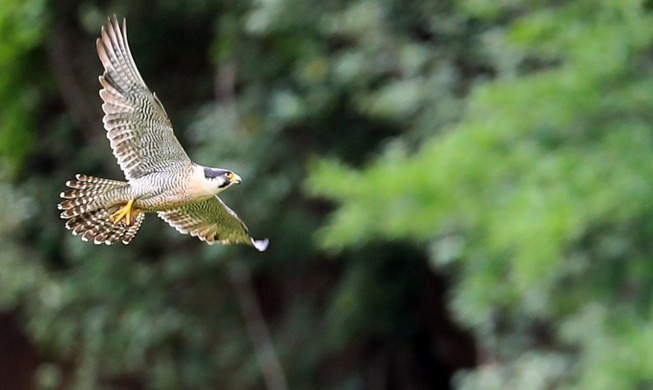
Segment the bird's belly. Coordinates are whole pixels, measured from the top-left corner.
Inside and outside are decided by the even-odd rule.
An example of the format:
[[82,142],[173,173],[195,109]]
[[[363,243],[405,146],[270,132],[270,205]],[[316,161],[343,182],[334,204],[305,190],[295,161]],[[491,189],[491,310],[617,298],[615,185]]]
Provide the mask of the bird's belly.
[[198,193],[194,191],[193,187],[188,185],[188,179],[182,170],[155,172],[146,176],[130,181],[130,186],[132,190],[132,195],[134,199],[134,207],[144,212],[152,212],[168,210],[180,207],[186,204],[202,200],[213,196],[212,194]]
[[203,199],[191,198],[182,193],[171,193],[167,192],[148,197],[136,198],[134,203],[134,207],[145,212],[152,212],[163,211],[177,208],[189,203],[198,201]]

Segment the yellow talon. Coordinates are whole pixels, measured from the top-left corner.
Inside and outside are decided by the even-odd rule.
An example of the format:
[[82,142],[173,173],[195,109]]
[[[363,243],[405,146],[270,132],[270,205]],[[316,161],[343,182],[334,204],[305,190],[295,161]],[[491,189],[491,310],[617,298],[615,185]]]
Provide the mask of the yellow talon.
[[125,206],[122,207],[112,214],[111,214],[109,218],[114,224],[118,224],[122,220],[124,219],[127,226],[131,226],[131,219],[137,215],[141,211],[136,209],[132,209],[132,207],[134,200],[130,199]]

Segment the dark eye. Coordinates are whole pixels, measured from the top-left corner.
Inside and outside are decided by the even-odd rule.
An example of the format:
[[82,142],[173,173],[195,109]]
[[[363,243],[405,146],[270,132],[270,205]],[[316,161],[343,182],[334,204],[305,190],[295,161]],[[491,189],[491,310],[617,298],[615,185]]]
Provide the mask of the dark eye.
[[230,180],[234,178],[234,174],[231,172],[226,172],[224,175],[226,178]]

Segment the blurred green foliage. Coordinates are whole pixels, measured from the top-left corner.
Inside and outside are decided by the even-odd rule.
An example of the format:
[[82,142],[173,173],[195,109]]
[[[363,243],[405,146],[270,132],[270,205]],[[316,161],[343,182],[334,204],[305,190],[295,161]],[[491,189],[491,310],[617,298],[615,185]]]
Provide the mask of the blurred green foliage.
[[[14,314],[43,359],[35,375],[39,388],[93,389],[266,388],[266,368],[239,295],[237,274],[251,271],[252,285],[290,389],[460,388],[464,389],[647,388],[651,375],[653,266],[650,259],[653,128],[653,22],[649,5],[634,1],[531,1],[331,0],[171,1],[5,0],[0,7],[0,149],[4,169],[0,183],[0,309]],[[102,131],[97,76],[102,70],[93,47],[101,24],[113,13],[127,17],[131,48],[145,80],[163,101],[180,138],[194,160],[204,165],[229,167],[245,178],[243,185],[222,197],[247,222],[254,236],[271,238],[270,249],[262,255],[244,247],[209,247],[150,217],[130,246],[91,246],[66,232],[55,208],[64,183],[78,172],[113,178],[121,177]]]
[[0,108],[0,154],[2,158],[3,168],[14,174],[24,162],[25,157],[31,149],[34,135],[30,129],[35,126],[35,117],[31,114],[39,102],[39,95],[35,84],[41,78],[35,65],[30,59],[36,47],[41,43],[45,21],[44,16],[45,0],[3,0],[0,9],[0,100],[3,104]]
[[653,19],[638,1],[545,3],[511,2],[497,8],[494,3],[467,1],[459,5],[470,16],[494,25],[478,38],[485,43],[482,50],[497,73],[491,82],[479,83],[466,98],[466,109],[459,122],[443,126],[422,120],[407,130],[430,134],[413,154],[393,144],[363,169],[354,169],[334,160],[321,160],[313,166],[309,187],[312,193],[335,199],[340,205],[320,235],[325,248],[340,249],[382,239],[401,239],[429,248],[433,268],[451,273],[458,280],[450,303],[457,318],[475,332],[488,365],[459,376],[458,384],[464,389],[625,388],[648,388],[653,368],[648,366],[651,328],[651,286],[653,279],[650,245],[651,225],[653,86],[651,52]]

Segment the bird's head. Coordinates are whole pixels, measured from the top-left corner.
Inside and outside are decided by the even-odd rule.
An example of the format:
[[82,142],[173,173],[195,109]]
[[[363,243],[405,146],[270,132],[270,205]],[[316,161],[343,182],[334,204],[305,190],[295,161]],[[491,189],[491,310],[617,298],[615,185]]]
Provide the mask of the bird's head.
[[224,169],[216,168],[203,167],[203,171],[206,187],[208,191],[214,194],[218,194],[233,185],[241,183],[242,181],[241,177],[232,171]]

